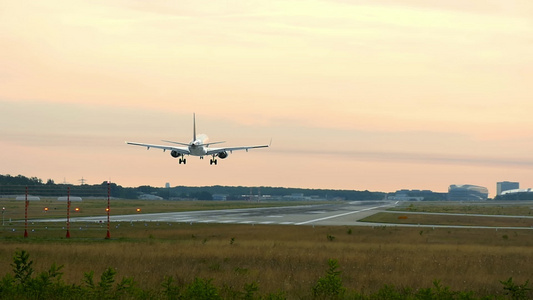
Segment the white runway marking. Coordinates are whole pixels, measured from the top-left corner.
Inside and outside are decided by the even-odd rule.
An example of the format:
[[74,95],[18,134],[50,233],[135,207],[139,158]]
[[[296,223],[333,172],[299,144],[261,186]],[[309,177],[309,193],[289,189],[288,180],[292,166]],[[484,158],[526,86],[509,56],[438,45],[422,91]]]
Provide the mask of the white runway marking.
[[361,212],[370,210],[387,206],[390,206],[388,205],[380,205],[382,206],[378,206],[349,212],[331,216],[321,218],[312,220],[309,220],[304,222],[296,223],[296,225],[303,225],[307,224],[321,221],[334,218],[341,217],[343,216]]

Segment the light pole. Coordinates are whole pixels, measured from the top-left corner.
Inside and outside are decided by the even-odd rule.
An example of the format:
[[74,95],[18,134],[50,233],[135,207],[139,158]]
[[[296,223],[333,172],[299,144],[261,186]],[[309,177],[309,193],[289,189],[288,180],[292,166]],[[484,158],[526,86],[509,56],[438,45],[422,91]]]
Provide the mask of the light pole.
[[5,224],[4,219],[5,207],[2,207],[2,225],[4,228]]

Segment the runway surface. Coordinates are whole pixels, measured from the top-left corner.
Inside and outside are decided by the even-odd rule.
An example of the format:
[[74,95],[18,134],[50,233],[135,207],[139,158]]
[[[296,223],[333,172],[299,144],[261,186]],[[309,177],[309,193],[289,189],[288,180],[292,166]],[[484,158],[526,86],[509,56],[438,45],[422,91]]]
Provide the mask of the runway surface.
[[[110,218],[111,222],[167,222],[190,223],[214,223],[237,224],[269,224],[292,225],[354,225],[358,224],[358,220],[362,219],[383,209],[395,206],[397,202],[383,201],[357,201],[344,204],[308,205],[283,207],[236,209],[158,213],[151,214],[113,215]],[[78,217],[69,219],[72,222],[107,222],[107,216],[98,216],[94,217]],[[58,219],[33,220],[39,222],[65,222],[66,218]]]
[[[448,225],[414,224],[370,223],[358,221],[369,216],[401,204],[397,201],[355,201],[339,204],[331,204],[309,205],[262,208],[232,209],[157,213],[149,214],[111,215],[110,222],[140,222],[203,223],[238,224],[267,224],[290,225],[314,225],[353,226],[386,226],[440,228],[446,228],[507,229],[533,229],[533,227],[504,227]],[[433,213],[396,211],[387,211],[391,213],[407,214],[412,213],[421,214],[467,216],[488,216],[498,218],[533,218],[532,216],[514,216],[444,213]],[[72,222],[93,222],[102,223],[107,222],[107,216],[97,216],[93,217],[74,217],[69,220]],[[30,220],[34,222],[66,222],[65,218],[50,219]]]

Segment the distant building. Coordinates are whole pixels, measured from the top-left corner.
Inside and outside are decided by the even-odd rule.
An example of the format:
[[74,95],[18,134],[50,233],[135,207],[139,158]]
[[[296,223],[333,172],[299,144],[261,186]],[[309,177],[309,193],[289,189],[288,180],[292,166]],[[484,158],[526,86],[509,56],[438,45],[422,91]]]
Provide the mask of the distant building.
[[36,196],[32,196],[28,195],[29,196],[18,196],[17,195],[16,200],[22,200],[26,201],[24,200],[33,201],[39,201],[41,200],[40,197]]
[[403,189],[405,190],[398,190],[393,196],[389,196],[388,198],[389,200],[404,201],[420,201],[424,200],[424,197],[419,195],[415,196],[413,194],[420,191],[416,190],[412,190],[414,191],[407,190]]
[[227,196],[229,195],[221,194],[213,194],[213,200],[218,201],[227,201]]
[[497,195],[502,195],[503,192],[513,190],[517,190],[521,187],[519,187],[519,182],[514,182],[504,181],[502,182],[497,182]]
[[143,194],[139,196],[138,199],[145,200],[163,200],[163,198],[162,197],[150,194]]
[[484,187],[472,185],[450,185],[448,192],[448,200],[453,201],[484,201],[488,199],[488,188]]
[[526,189],[517,189],[507,190],[502,192],[501,195],[515,194],[520,193],[529,193],[533,192],[533,190],[532,188],[528,188]]
[[170,188],[170,183],[166,182],[168,183],[165,183],[165,188],[168,188],[166,189]]
[[403,190],[398,190],[393,194],[388,196],[387,199],[391,200],[404,201],[439,201],[446,200],[446,193],[437,193],[430,190],[413,190],[401,189]]

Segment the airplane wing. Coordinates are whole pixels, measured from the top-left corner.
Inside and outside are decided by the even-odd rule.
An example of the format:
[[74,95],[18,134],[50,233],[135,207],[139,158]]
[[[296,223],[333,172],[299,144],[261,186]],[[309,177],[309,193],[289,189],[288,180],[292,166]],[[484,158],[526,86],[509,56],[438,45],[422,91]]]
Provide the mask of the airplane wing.
[[271,145],[259,145],[257,146],[247,146],[235,147],[215,148],[208,148],[207,150],[207,154],[205,155],[211,155],[223,152],[230,152],[240,150],[244,150],[248,151],[250,149],[262,148],[266,148],[270,146]]
[[189,155],[190,153],[187,147],[177,147],[165,145],[160,145],[150,144],[131,142],[126,142],[126,144],[138,146],[147,147],[147,151],[151,148],[161,149],[164,151],[168,150],[173,151],[175,151],[180,154]]

